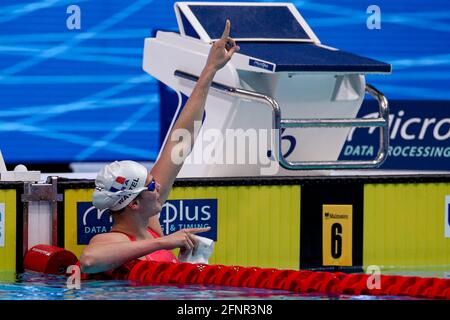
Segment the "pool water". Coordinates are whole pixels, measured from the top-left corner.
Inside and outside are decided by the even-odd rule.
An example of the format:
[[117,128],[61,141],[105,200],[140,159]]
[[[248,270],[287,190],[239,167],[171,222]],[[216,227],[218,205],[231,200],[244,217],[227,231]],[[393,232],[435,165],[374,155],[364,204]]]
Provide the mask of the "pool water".
[[412,300],[415,298],[406,297],[388,296],[323,295],[317,294],[296,294],[288,291],[216,286],[190,285],[143,285],[130,281],[115,281],[111,280],[103,281],[81,281],[81,289],[68,289],[65,276],[46,275],[28,272],[19,275],[12,281],[0,281],[0,300],[198,300],[254,299],[289,300]]

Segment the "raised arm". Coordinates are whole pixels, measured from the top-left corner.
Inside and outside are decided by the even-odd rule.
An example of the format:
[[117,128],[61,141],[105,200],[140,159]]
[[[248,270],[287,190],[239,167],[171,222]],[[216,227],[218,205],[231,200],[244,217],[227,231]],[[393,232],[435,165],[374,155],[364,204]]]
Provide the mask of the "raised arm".
[[[239,49],[234,40],[229,37],[230,29],[230,21],[227,20],[223,34],[220,40],[214,42],[210,50],[205,67],[201,73],[197,83],[194,88],[179,117],[172,129],[165,145],[159,158],[152,169],[151,173],[161,185],[160,196],[160,200],[163,204],[168,197],[174,181],[182,166],[184,160],[188,155],[188,153],[182,154],[182,161],[175,161],[172,157],[174,150],[191,150],[195,141],[195,137],[198,132],[194,132],[195,124],[196,121],[201,122],[203,117],[205,104],[209,89],[216,72],[222,68],[231,58],[234,53]],[[192,138],[187,141],[177,138],[178,134],[182,130]]]

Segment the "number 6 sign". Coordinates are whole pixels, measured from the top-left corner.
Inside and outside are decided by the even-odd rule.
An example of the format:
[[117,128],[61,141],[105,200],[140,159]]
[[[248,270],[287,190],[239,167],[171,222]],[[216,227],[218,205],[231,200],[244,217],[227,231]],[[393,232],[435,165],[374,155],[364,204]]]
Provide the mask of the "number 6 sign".
[[323,205],[322,213],[323,217],[322,224],[322,230],[323,266],[352,266],[352,205]]

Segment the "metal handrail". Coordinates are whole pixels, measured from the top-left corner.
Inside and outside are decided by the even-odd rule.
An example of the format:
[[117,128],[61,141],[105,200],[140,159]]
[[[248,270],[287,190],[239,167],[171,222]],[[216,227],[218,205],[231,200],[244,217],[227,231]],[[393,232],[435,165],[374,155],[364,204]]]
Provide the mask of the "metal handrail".
[[[260,102],[270,106],[272,113],[272,127],[276,133],[272,137],[272,143],[279,153],[273,153],[281,166],[287,169],[294,170],[329,169],[348,169],[375,168],[381,165],[386,159],[389,145],[389,113],[388,102],[386,98],[381,92],[371,85],[366,84],[365,91],[378,101],[379,109],[379,118],[371,119],[354,118],[330,119],[281,119],[281,110],[276,100],[270,96],[255,92],[232,87],[222,84],[213,81],[210,87],[221,92],[237,97]],[[294,127],[380,127],[380,144],[376,158],[373,160],[357,160],[315,161],[287,161],[282,154],[281,147],[281,138],[280,129]],[[198,76],[193,75],[176,69],[174,76],[195,82],[198,82]]]

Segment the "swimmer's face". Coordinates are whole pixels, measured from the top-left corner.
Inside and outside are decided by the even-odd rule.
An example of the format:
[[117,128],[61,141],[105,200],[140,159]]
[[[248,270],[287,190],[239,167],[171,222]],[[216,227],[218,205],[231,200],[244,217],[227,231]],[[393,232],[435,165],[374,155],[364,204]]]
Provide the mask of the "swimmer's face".
[[149,173],[146,180],[145,186],[149,186],[150,184],[154,183],[154,187],[153,191],[145,190],[141,192],[140,196],[143,201],[142,205],[145,212],[147,212],[152,216],[158,214],[162,208],[162,204],[159,198],[160,194],[160,185],[154,180],[153,176]]

